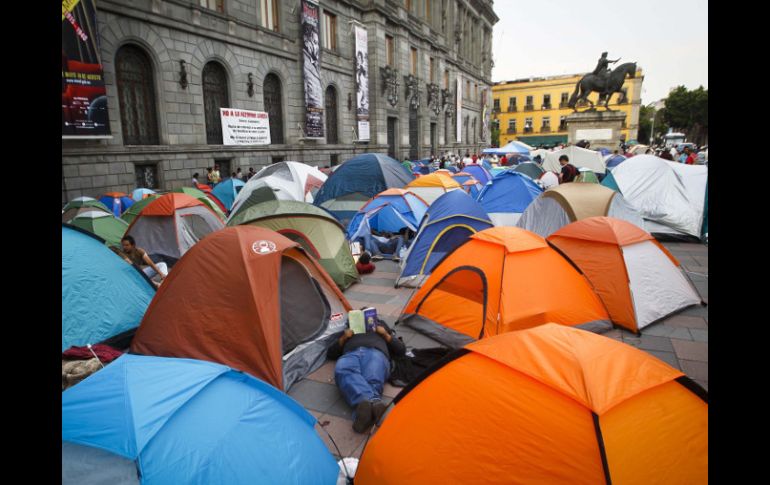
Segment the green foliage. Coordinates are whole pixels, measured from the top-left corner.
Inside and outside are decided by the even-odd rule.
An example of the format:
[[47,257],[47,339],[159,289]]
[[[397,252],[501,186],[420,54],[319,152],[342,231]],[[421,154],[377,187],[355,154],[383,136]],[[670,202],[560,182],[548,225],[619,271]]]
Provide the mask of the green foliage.
[[[668,125],[665,121],[664,110],[654,110],[654,108],[646,106],[641,106],[639,119],[638,142],[645,144],[651,144],[651,131],[653,127],[655,132],[652,136],[653,140],[658,139],[668,131]],[[654,128],[652,122],[653,114],[655,117]]]
[[490,123],[491,142],[491,146],[496,147],[500,146],[499,138],[500,132],[499,126],[499,122],[495,120],[491,120]]
[[701,86],[697,89],[689,91],[683,86],[679,86],[671,92],[665,102],[666,108],[663,115],[665,122],[676,130],[684,132],[690,141],[701,144],[708,138],[708,91]]

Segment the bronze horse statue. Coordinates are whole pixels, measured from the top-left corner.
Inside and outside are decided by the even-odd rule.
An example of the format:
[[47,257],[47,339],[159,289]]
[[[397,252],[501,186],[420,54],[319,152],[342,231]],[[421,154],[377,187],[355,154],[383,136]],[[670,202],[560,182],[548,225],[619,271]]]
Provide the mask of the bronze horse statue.
[[636,63],[626,63],[619,66],[612,71],[606,79],[600,77],[591,73],[584,76],[577,83],[568,103],[569,107],[577,111],[576,105],[581,101],[586,101],[591,104],[591,109],[594,109],[594,103],[588,97],[591,92],[596,92],[600,93],[598,104],[601,104],[604,99],[605,110],[609,111],[608,104],[613,93],[622,93],[621,89],[627,75],[631,78],[635,78],[636,68]]

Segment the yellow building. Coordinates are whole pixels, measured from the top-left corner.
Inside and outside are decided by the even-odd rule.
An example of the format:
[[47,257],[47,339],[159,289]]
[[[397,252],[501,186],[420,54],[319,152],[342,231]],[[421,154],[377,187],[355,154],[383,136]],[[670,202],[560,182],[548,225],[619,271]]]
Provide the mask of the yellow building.
[[[574,111],[566,105],[578,81],[585,74],[575,74],[540,78],[533,78],[499,82],[495,83],[492,89],[493,99],[493,119],[499,123],[499,146],[503,146],[512,140],[518,140],[533,146],[550,145],[567,142],[568,134],[565,124],[566,117]],[[609,107],[626,113],[626,119],[623,126],[622,137],[626,140],[633,140],[637,138],[643,76],[641,69],[637,69],[635,78],[625,80],[623,87],[625,98],[617,93],[612,96]],[[598,98],[598,93],[592,93],[588,98],[596,104]]]

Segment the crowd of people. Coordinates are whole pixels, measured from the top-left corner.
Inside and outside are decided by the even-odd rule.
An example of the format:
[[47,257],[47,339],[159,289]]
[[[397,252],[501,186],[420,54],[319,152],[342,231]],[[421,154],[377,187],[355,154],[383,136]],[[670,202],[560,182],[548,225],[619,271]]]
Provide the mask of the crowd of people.
[[[214,167],[207,167],[206,179],[205,182],[211,189],[223,180],[220,173],[220,166],[216,163]],[[250,167],[248,173],[243,173],[241,168],[239,166],[234,173],[233,171],[229,177],[246,182],[256,174],[253,167]],[[196,188],[201,184],[199,179],[200,175],[197,171],[192,175],[192,186]]]

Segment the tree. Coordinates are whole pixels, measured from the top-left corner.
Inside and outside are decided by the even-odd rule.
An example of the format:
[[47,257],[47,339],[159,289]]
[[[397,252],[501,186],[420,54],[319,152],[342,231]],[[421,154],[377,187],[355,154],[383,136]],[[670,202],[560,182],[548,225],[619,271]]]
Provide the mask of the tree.
[[499,120],[494,120],[494,119],[490,121],[491,145],[493,147],[499,147],[499,137],[500,133],[499,124]]
[[[655,140],[665,133],[668,129],[665,119],[664,110],[656,110],[651,106],[641,106],[639,118],[638,142],[645,144],[654,144]],[[652,122],[653,116],[655,117],[654,127]],[[654,128],[655,133],[650,132]]]
[[664,121],[676,130],[684,132],[692,142],[702,144],[708,139],[708,91],[701,86],[695,90],[689,92],[685,86],[679,86],[670,93],[665,102],[666,108],[664,114]]

